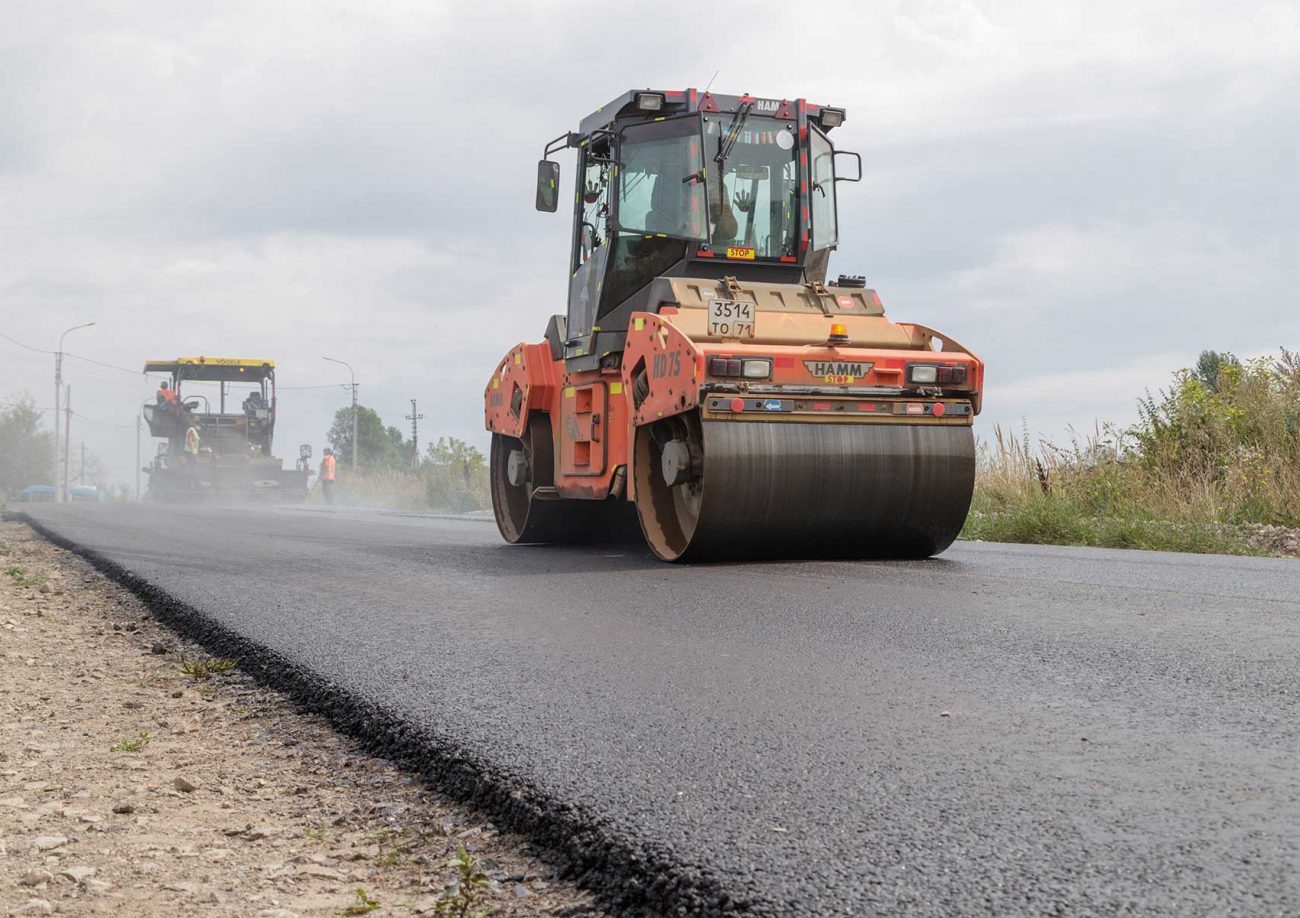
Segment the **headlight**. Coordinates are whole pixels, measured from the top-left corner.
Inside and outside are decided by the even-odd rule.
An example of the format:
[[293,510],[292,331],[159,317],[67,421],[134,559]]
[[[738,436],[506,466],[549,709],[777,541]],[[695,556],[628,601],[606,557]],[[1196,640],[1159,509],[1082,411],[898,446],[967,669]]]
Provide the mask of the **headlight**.
[[932,385],[936,383],[938,374],[938,368],[931,365],[912,365],[909,369],[908,379],[912,384]]

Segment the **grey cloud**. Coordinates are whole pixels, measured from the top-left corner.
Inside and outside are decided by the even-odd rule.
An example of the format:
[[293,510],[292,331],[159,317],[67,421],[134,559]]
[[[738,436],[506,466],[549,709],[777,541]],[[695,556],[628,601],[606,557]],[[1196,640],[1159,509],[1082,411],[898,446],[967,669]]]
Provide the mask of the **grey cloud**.
[[[419,397],[427,431],[482,439],[482,382],[507,346],[539,338],[549,313],[563,310],[569,231],[564,219],[532,212],[531,175],[543,143],[631,85],[702,85],[720,68],[717,88],[806,97],[850,108],[840,142],[865,154],[867,181],[841,188],[842,245],[831,270],[867,272],[893,314],[947,329],[990,361],[989,422],[1027,416],[1045,428],[1125,411],[1144,385],[1161,385],[1172,365],[1203,347],[1256,350],[1300,336],[1290,303],[1300,272],[1292,263],[1300,217],[1294,159],[1300,136],[1293,93],[1300,43],[1293,4],[976,3],[959,0],[819,5],[811,28],[785,3],[669,4],[618,11],[599,4],[138,3],[130,6],[22,4],[0,37],[0,330],[49,348],[63,328],[92,317],[100,324],[74,341],[81,352],[133,368],[147,358],[190,351],[267,354],[280,360],[286,385],[338,381],[322,354],[342,356],[356,365],[364,399],[394,424]],[[79,374],[75,397],[88,417],[131,424],[143,381]],[[342,390],[287,392],[281,452],[322,437]],[[12,360],[0,341],[0,392],[49,388],[41,362]],[[86,438],[129,474],[134,433],[84,428]]]

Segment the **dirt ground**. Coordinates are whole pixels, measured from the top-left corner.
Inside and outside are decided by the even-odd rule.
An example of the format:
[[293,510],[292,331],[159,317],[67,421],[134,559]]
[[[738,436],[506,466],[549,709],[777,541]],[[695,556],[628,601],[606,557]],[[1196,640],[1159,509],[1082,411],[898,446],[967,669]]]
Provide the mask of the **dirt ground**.
[[[9,914],[247,916],[426,915],[599,915],[588,895],[561,881],[520,839],[503,833],[387,762],[365,755],[318,717],[301,713],[277,693],[258,686],[226,661],[214,660],[154,622],[140,602],[78,558],[51,545],[20,523],[0,523],[0,910]],[[474,866],[448,865],[463,846]]]

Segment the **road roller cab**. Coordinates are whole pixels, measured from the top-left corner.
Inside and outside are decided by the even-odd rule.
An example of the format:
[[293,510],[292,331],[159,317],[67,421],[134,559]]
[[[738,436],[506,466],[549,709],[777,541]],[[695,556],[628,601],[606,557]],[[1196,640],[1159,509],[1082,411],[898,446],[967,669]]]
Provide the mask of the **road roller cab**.
[[946,548],[963,525],[974,484],[972,417],[979,412],[984,365],[958,342],[925,326],[887,320],[879,296],[858,276],[827,282],[828,258],[838,242],[837,186],[861,178],[860,157],[834,148],[829,136],[847,117],[842,109],[788,100],[685,91],[629,91],[547,145],[538,169],[537,208],[554,213],[562,200],[560,166],[548,157],[564,148],[577,150],[567,312],[551,318],[542,343],[516,345],[499,364],[486,389],[486,425],[492,432],[492,501],[501,533],[510,542],[602,541],[639,528],[655,554],[666,559],[812,555],[928,556]]

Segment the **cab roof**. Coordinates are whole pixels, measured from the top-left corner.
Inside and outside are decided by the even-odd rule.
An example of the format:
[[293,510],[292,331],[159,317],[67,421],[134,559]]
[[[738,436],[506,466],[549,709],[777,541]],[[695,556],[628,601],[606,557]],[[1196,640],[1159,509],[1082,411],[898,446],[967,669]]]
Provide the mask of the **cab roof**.
[[[746,94],[734,95],[707,92],[689,88],[684,90],[636,89],[624,93],[582,120],[579,131],[583,135],[607,126],[621,115],[635,112],[640,114],[661,115],[701,111],[706,112],[736,112],[742,104],[751,103],[755,114],[773,115],[794,120],[807,117],[815,119],[819,117],[822,109],[832,107],[810,103],[803,99],[782,99],[759,97]],[[648,94],[664,96],[664,107],[657,112],[637,112],[637,95]]]
[[144,373],[162,372],[176,374],[185,379],[204,380],[257,380],[274,376],[275,361],[266,359],[223,357],[192,356],[177,358],[173,360],[149,360],[144,366]]

